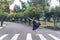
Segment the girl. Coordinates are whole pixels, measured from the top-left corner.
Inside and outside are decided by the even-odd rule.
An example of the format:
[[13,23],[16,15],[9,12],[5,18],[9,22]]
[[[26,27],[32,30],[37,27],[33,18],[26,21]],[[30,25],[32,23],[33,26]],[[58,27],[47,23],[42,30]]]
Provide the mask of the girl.
[[40,23],[36,18],[37,17],[33,17],[33,19],[29,18],[33,23],[33,31],[37,34],[38,31],[37,30],[41,24]]

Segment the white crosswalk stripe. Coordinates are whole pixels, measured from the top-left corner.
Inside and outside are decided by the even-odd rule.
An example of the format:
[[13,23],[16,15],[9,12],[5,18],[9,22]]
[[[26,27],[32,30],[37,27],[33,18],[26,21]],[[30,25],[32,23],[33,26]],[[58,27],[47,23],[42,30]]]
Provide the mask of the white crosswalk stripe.
[[55,40],[60,40],[60,39],[51,34],[47,34]]
[[[32,33],[27,33],[27,36],[24,36],[27,38],[24,40],[33,40],[32,36],[34,36],[30,34]],[[22,34],[17,33],[19,34],[14,34],[14,36],[9,40],[18,40],[18,37]],[[49,38],[47,38],[43,35],[41,34],[36,35],[41,39],[38,40],[47,40]],[[59,38],[51,34],[48,34],[48,37],[49,35],[52,39],[56,40],[60,40]],[[8,36],[8,38],[10,34],[5,34],[1,36],[0,35],[0,40],[2,40],[6,37]]]
[[4,34],[4,35],[0,37],[0,40],[3,40],[7,35],[8,37],[8,34]]
[[17,38],[18,38],[20,34],[15,34],[12,38],[11,40],[17,40]]
[[26,40],[32,40],[32,38],[31,33],[28,33],[27,36]]
[[41,40],[47,40],[42,34],[38,34],[38,36],[39,36]]

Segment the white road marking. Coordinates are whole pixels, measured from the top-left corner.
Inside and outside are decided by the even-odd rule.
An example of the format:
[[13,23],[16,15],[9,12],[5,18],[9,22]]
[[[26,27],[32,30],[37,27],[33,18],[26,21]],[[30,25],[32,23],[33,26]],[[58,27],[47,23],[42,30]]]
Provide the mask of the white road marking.
[[31,33],[28,33],[27,36],[26,40],[32,40],[32,38]]
[[38,36],[39,36],[41,40],[47,40],[42,34],[38,34]]
[[56,40],[60,40],[60,39],[51,34],[48,34],[49,36]]
[[17,40],[17,38],[18,38],[20,34],[15,34],[12,38],[11,40]]
[[[20,34],[16,34],[10,39],[13,40],[17,40]],[[47,34],[55,40],[60,40],[60,38],[57,37],[51,34]],[[28,33],[26,39],[27,40],[32,40],[32,38],[31,33]],[[42,40],[47,40],[42,34],[38,34],[39,38]],[[2,40],[9,35],[7,34],[3,34],[5,35],[0,36],[0,40]]]
[[4,34],[4,35],[0,37],[0,40],[3,40],[7,35],[8,37],[8,34]]

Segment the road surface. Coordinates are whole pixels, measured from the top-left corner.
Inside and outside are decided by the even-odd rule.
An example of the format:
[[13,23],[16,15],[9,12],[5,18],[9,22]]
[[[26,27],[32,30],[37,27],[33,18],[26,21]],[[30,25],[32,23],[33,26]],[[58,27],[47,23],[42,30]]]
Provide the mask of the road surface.
[[34,32],[32,30],[32,26],[26,25],[27,24],[16,23],[10,22],[6,22],[7,24],[8,25],[4,28],[0,30],[0,40],[60,40],[60,31],[53,30],[44,28],[39,28],[38,31],[39,29],[39,34],[36,36]]

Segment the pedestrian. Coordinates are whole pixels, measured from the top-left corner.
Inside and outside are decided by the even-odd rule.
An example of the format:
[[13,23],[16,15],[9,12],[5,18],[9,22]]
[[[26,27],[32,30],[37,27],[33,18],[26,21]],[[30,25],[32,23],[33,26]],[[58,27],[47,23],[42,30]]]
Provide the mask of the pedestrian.
[[35,16],[34,18],[33,16],[33,19],[29,18],[33,23],[33,29],[32,29],[37,35],[38,31],[39,30],[37,30],[41,24],[40,23]]

